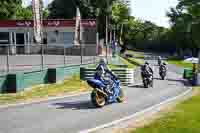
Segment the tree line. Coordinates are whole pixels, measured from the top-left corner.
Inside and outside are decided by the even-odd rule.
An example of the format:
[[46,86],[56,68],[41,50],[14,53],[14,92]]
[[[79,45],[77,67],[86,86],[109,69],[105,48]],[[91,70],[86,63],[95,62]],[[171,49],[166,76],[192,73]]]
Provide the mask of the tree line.
[[[81,17],[84,19],[97,19],[97,24],[99,33],[101,38],[105,38],[106,15],[109,21],[109,29],[115,30],[117,38],[124,46],[132,47],[132,48],[162,51],[169,51],[173,52],[178,51],[179,54],[186,49],[190,49],[194,55],[199,47],[200,39],[199,35],[200,29],[200,5],[198,1],[194,0],[178,0],[179,2],[177,6],[170,9],[166,15],[170,18],[171,28],[165,28],[157,25],[149,21],[140,20],[131,15],[130,0],[55,0],[46,7],[42,7],[43,14],[43,18],[50,19],[74,19],[76,15],[76,7],[80,7]],[[24,7],[22,5],[22,0],[0,0],[0,19],[32,19],[32,6]]]

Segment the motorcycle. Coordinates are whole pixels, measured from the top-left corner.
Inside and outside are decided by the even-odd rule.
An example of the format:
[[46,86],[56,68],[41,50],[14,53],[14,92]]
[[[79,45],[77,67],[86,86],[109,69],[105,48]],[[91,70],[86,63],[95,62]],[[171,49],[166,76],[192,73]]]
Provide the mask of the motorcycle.
[[160,66],[162,61],[160,60],[158,60],[158,66]]
[[160,72],[159,73],[162,80],[165,80],[166,74],[166,69],[164,68],[160,68]]
[[151,76],[146,76],[144,77],[143,78],[143,83],[145,88],[153,87],[153,77]]
[[141,68],[141,75],[143,82],[143,84],[145,88],[153,87],[153,74],[149,74],[149,71],[148,73],[143,65]]
[[93,79],[87,80],[88,85],[92,87],[93,89],[93,91],[91,93],[91,100],[94,106],[95,105],[97,107],[102,107],[107,104],[111,103],[118,102],[120,103],[124,101],[124,93],[122,89],[120,87],[120,82],[118,78],[113,74],[108,74],[110,75],[110,79],[111,79],[113,83],[112,84],[111,91],[112,89],[112,94],[107,92],[105,89],[108,84],[107,85],[106,81],[102,81],[98,79]]

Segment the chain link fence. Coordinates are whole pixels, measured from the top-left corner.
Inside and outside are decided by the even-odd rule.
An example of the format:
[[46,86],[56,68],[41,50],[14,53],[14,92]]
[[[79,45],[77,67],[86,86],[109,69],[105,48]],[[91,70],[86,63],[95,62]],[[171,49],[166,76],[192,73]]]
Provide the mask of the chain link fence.
[[46,44],[38,45],[39,44],[26,45],[22,44],[24,45],[0,45],[0,75],[4,75],[9,73],[24,72],[28,72],[40,70],[49,68],[62,67],[69,67],[77,65],[90,64],[96,63],[97,59],[98,60],[96,44],[88,44],[76,46],[67,47],[67,48],[62,45],[44,45]]

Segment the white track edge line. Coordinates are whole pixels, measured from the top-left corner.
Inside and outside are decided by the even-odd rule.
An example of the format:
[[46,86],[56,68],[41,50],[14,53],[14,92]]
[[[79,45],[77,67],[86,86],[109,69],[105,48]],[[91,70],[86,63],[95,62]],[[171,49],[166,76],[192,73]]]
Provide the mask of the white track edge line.
[[147,108],[148,109],[145,109],[141,111],[137,112],[132,115],[128,116],[118,120],[113,121],[109,123],[98,126],[94,128],[89,129],[78,132],[80,133],[88,133],[97,131],[97,130],[112,126],[124,121],[126,121],[134,118],[135,117],[139,116],[139,115],[144,113],[147,112],[154,110],[162,105],[166,104],[175,100],[179,98],[184,96],[192,91],[192,87],[189,87],[189,90],[186,91],[174,97],[168,99],[160,103]]

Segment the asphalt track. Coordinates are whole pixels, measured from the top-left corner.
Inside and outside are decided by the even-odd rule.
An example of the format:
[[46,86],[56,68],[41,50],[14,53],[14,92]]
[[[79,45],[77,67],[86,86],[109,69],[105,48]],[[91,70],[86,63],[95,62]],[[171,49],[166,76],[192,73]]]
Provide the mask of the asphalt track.
[[[152,88],[143,88],[139,79],[134,85],[127,87],[123,87],[126,97],[126,101],[123,103],[117,103],[108,105],[102,108],[96,108],[90,103],[90,94],[84,94],[79,96],[69,97],[61,99],[44,102],[22,106],[15,107],[5,108],[0,109],[0,133],[74,133],[89,129],[126,117],[150,107],[160,103],[170,98],[172,98],[188,90],[188,88],[184,86],[184,80],[182,79],[180,74],[175,71],[180,69],[170,66],[168,73],[167,79],[164,81],[160,80],[158,75],[156,71],[154,87]],[[135,76],[139,77],[139,71]],[[157,71],[157,67],[155,65],[154,69]]]

